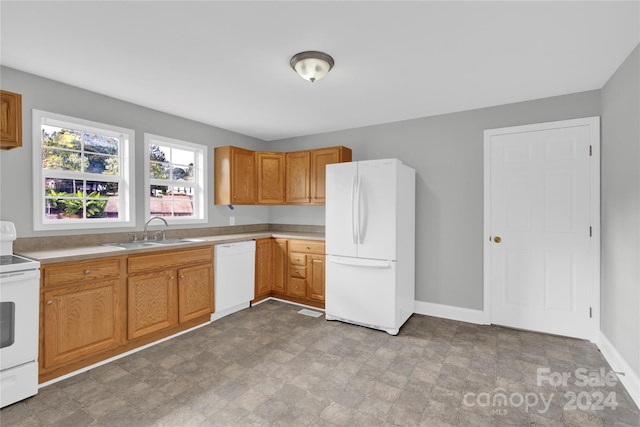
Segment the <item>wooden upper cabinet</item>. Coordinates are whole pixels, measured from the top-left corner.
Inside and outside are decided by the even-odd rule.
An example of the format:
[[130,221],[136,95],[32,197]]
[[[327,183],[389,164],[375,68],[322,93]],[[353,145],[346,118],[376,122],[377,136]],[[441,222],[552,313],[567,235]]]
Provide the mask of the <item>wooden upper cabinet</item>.
[[261,152],[256,152],[257,182],[257,200],[258,204],[284,204],[285,200],[285,153]]
[[22,146],[22,106],[20,94],[0,90],[0,148],[5,149],[10,149]]
[[352,149],[340,146],[284,153],[264,152],[256,152],[233,146],[215,147],[215,192],[214,203],[226,205],[276,204],[323,205],[326,200],[325,194],[326,166],[328,164],[352,161]]
[[310,201],[310,152],[307,151],[294,152],[286,153],[286,193],[285,202],[288,204],[308,204]]
[[326,164],[346,162],[351,162],[352,158],[352,151],[348,148],[340,146],[313,150],[310,153],[311,158],[310,183],[310,204],[325,204],[326,198],[325,193]]
[[236,204],[256,204],[257,200],[256,193],[256,169],[255,152],[250,150],[231,146],[215,147],[214,156],[215,177],[214,202],[216,204],[231,205]]

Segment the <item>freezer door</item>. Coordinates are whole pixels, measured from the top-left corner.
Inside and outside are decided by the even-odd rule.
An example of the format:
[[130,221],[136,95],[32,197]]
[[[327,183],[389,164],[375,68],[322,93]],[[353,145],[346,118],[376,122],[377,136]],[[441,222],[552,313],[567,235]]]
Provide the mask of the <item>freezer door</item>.
[[396,312],[397,305],[396,298],[396,262],[342,257],[328,256],[326,266],[326,282],[325,286],[326,298],[325,310],[328,318],[333,317],[360,324],[386,330],[398,328]]
[[356,218],[357,172],[357,161],[348,163],[330,164],[326,166],[326,192],[325,219],[326,253],[328,254],[357,257],[357,235]]
[[361,258],[397,260],[396,246],[397,218],[397,190],[399,159],[385,159],[358,162],[358,171],[359,175],[356,190],[358,211],[357,216],[359,246],[357,256]]

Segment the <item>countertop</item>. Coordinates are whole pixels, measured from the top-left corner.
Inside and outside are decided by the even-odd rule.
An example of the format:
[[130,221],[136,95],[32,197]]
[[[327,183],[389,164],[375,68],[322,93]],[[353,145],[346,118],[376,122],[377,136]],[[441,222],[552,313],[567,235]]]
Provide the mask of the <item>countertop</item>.
[[316,233],[284,232],[265,231],[259,232],[195,237],[198,241],[193,241],[169,245],[149,246],[141,248],[129,249],[113,246],[98,245],[59,249],[50,249],[35,251],[24,251],[17,254],[37,260],[43,265],[54,263],[85,260],[104,257],[115,256],[180,249],[191,247],[195,247],[266,238],[279,238],[309,240],[324,240],[324,234]]

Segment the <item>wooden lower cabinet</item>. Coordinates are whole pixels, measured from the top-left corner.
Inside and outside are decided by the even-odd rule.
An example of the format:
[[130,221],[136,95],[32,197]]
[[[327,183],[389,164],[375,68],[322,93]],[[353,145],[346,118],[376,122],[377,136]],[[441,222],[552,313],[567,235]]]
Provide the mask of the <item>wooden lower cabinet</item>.
[[176,291],[175,270],[163,270],[161,271],[137,275],[128,279],[128,339],[134,339],[172,326],[178,323],[178,312]]
[[273,240],[273,264],[274,276],[271,288],[273,292],[285,293],[288,274],[288,240],[278,238]]
[[310,299],[324,303],[325,301],[325,255],[316,254],[308,255],[307,272],[307,295]]
[[213,246],[207,246],[83,261],[43,265],[42,270],[39,352],[39,382],[42,383],[208,321],[214,308]]
[[188,249],[142,255],[128,256],[128,336],[130,340],[148,335],[199,318],[206,320],[213,311],[213,255],[212,246],[202,248]]
[[325,300],[324,292],[325,280],[325,265],[324,242],[318,241],[291,239],[274,239],[272,262],[273,266],[273,284],[271,288],[271,295],[278,298],[317,307],[324,308]]
[[39,353],[39,381],[43,382],[103,359],[102,354],[117,351],[126,341],[126,280],[122,274],[125,257],[113,257],[95,260],[44,265],[41,269]]
[[256,240],[255,284],[254,301],[258,301],[270,296],[272,284],[274,277],[273,248],[274,244],[273,239],[269,238]]
[[180,324],[203,316],[208,317],[214,311],[213,278],[213,262],[206,264],[182,268],[178,270],[178,320]]
[[43,352],[40,353],[42,367],[47,368],[75,361],[117,347],[122,344],[122,329],[120,325],[120,309],[122,305],[121,282],[119,278],[115,279],[91,282],[76,286],[69,286],[43,293],[44,309]]

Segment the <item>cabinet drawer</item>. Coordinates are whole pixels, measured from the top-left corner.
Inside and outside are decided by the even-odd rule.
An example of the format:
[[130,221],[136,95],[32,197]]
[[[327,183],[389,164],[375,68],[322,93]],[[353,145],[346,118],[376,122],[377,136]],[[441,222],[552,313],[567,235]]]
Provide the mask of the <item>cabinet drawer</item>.
[[307,262],[306,255],[301,253],[290,253],[289,256],[290,264],[305,266]]
[[162,252],[146,255],[129,256],[128,261],[128,273],[134,273],[158,269],[169,268],[189,264],[213,262],[212,246],[183,250],[174,250],[167,252]]
[[44,286],[54,286],[68,284],[76,284],[81,281],[112,277],[117,277],[120,273],[120,258],[110,258],[68,263],[44,267]]
[[294,265],[293,265],[291,266],[290,267],[290,277],[305,278],[306,278],[306,267]]
[[321,241],[292,240],[289,240],[289,248],[290,252],[312,253],[317,254],[325,254],[325,243]]
[[289,280],[288,293],[295,296],[302,297],[306,297],[306,280],[298,278],[290,278]]

